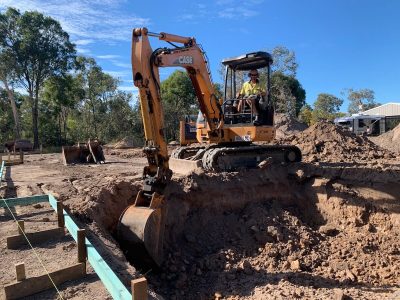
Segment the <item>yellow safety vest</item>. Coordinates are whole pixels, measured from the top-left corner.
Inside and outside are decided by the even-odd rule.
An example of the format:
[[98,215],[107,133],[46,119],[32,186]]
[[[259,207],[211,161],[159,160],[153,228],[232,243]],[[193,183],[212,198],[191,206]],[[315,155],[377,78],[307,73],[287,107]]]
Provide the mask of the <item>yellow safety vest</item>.
[[265,93],[265,89],[261,87],[262,86],[258,83],[253,84],[251,81],[248,81],[244,83],[240,92],[240,94],[246,96],[258,94]]

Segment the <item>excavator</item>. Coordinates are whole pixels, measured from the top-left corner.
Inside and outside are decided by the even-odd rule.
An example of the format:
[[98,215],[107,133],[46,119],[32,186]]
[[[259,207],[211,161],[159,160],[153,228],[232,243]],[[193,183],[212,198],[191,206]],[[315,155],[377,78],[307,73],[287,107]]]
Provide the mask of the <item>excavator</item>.
[[[137,194],[134,204],[126,208],[120,218],[118,228],[119,239],[126,245],[145,253],[159,266],[163,260],[163,242],[165,225],[166,201],[163,192],[172,176],[171,163],[184,160],[186,166],[193,162],[208,172],[234,171],[241,168],[256,168],[259,163],[268,158],[284,162],[294,162],[301,161],[301,152],[296,146],[268,145],[260,145],[253,142],[271,142],[275,136],[275,129],[273,125],[273,108],[270,92],[271,55],[266,52],[255,52],[221,61],[226,69],[224,99],[218,99],[212,81],[207,57],[200,44],[193,38],[164,33],[154,33],[145,28],[134,28],[132,35],[132,50],[131,59],[134,85],[138,88],[146,142],[143,150],[147,157],[148,164],[143,171],[143,189]],[[160,67],[181,67],[185,69],[193,85],[197,98],[200,111],[196,124],[196,137],[201,146],[187,146],[178,148],[169,158],[164,131],[163,105],[161,97],[159,71]],[[258,108],[261,124],[254,125],[252,109],[243,105],[243,111],[238,111],[235,104],[242,99],[237,99],[237,72],[261,68],[267,68],[266,93],[264,99],[260,99]],[[155,37],[173,46],[152,50],[148,37]]]

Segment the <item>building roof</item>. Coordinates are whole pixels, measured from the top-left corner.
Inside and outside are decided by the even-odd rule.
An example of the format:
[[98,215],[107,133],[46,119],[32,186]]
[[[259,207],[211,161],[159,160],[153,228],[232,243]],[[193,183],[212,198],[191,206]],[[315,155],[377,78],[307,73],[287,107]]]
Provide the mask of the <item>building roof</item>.
[[367,110],[362,112],[362,114],[369,115],[375,115],[394,116],[400,116],[400,103],[387,103],[380,106]]

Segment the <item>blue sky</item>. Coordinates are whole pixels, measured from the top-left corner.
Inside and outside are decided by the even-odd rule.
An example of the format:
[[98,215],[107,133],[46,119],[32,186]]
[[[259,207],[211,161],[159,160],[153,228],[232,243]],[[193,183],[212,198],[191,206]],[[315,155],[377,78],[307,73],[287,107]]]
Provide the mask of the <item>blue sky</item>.
[[[0,0],[0,10],[12,6],[22,10],[37,10],[58,20],[76,45],[79,54],[94,57],[103,70],[121,79],[120,89],[136,92],[133,87],[131,77],[130,55],[131,31],[134,27],[146,27],[153,32],[164,32],[193,37],[202,44],[210,60],[214,81],[218,82],[222,81],[218,72],[219,63],[222,59],[253,51],[271,49],[279,45],[294,51],[299,65],[297,77],[307,94],[307,103],[313,104],[319,93],[328,93],[341,97],[341,91],[346,88],[360,89],[365,88],[373,89],[377,102],[400,102],[400,91],[398,82],[400,78],[400,0],[338,0],[334,1],[314,0],[272,0],[162,1],[92,0]],[[162,69],[161,74],[162,79],[166,79],[172,69]],[[163,44],[154,39],[153,49]],[[346,100],[341,110],[346,112],[348,103]]]

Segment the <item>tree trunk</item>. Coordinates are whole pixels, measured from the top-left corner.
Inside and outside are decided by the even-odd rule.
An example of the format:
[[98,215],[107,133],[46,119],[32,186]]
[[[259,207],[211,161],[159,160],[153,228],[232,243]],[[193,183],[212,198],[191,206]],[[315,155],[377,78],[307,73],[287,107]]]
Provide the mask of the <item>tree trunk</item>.
[[3,82],[8,95],[9,100],[12,108],[15,125],[14,131],[15,139],[20,139],[20,134],[21,132],[19,118],[18,112],[15,100],[13,91],[9,88],[8,83],[6,79],[2,79]]
[[38,127],[38,94],[36,91],[36,97],[33,96],[33,92],[31,91],[29,91],[30,103],[31,101],[32,109],[32,129],[34,141],[34,146],[33,144],[34,149],[38,149],[39,147]]

